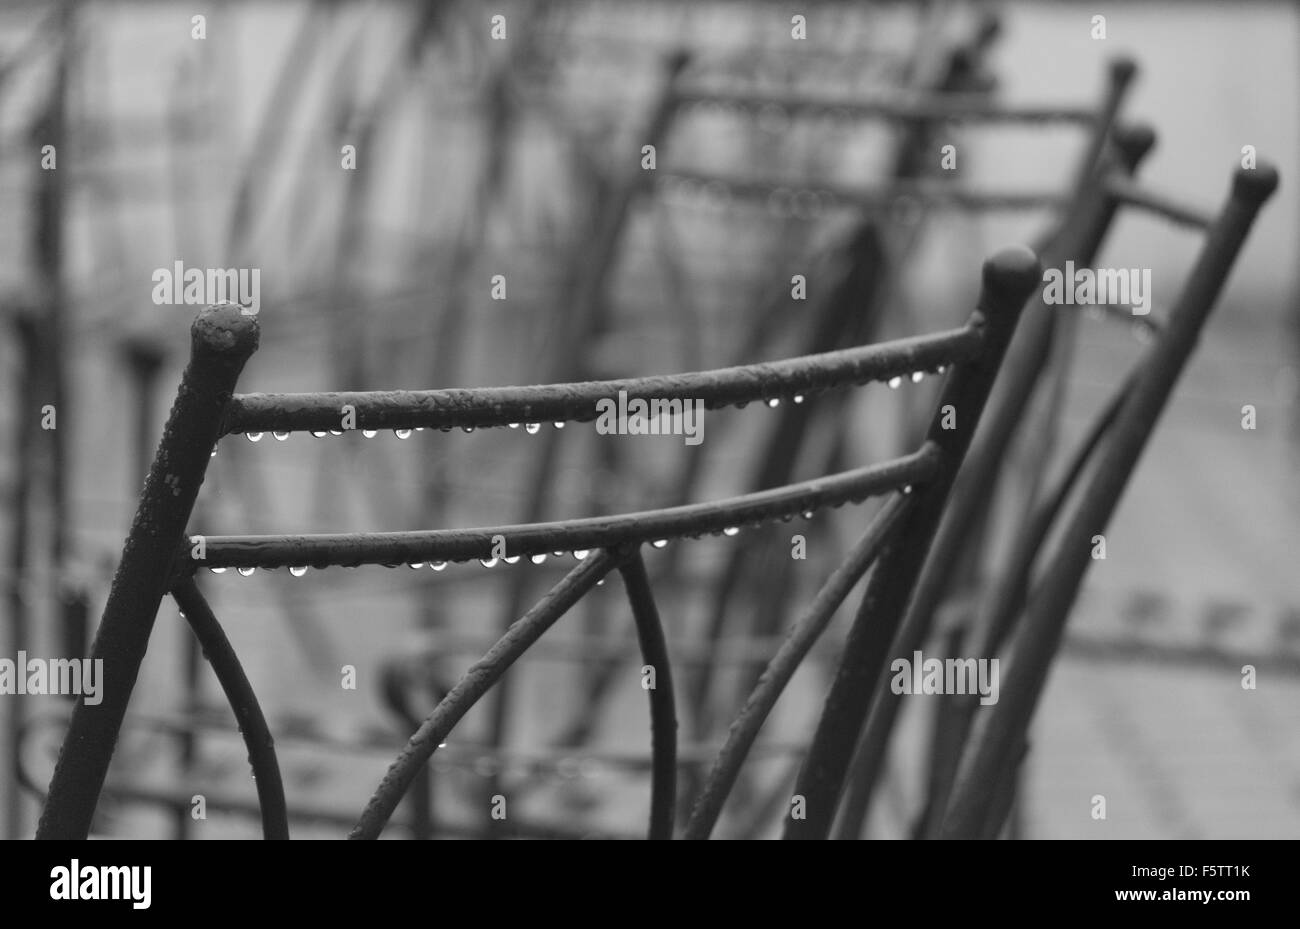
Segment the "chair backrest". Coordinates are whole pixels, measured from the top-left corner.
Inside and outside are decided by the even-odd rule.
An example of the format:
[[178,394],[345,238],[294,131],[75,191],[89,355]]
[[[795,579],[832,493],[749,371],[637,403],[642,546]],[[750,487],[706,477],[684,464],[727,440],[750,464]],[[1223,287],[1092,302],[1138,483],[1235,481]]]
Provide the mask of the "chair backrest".
[[[891,493],[900,501],[885,510],[892,532],[878,532],[867,556],[888,543],[889,570],[875,573],[867,599],[882,597],[899,610],[911,585],[906,566],[920,567],[916,552],[928,543],[1024,302],[1039,282],[1038,260],[1026,249],[1010,249],[989,260],[977,309],[965,326],[947,332],[783,361],[699,373],[537,387],[233,396],[236,378],[258,344],[257,320],[233,305],[207,307],[194,322],[191,355],[123,552],[91,654],[105,660],[104,702],[96,708],[77,703],[52,780],[37,835],[44,837],[86,836],[160,601],[170,591],[202,644],[244,730],[268,836],[287,836],[287,812],[271,739],[247,679],[192,577],[195,570],[301,568],[491,560],[503,537],[509,562],[572,551],[580,564],[522,616],[459,682],[413,735],[361,816],[353,836],[375,837],[448,731],[538,637],[611,570],[623,575],[646,665],[656,670],[656,687],[650,691],[654,737],[651,836],[671,834],[675,776],[675,722],[668,655],[641,559],[642,547],[705,534],[737,535],[741,528]],[[466,530],[325,535],[185,537],[185,527],[217,439],[229,434],[306,431],[498,427],[521,423],[534,432],[541,422],[590,422],[601,416],[601,401],[699,403],[704,410],[778,399],[806,403],[823,390],[949,368],[939,411],[922,448],[895,460],[726,500],[619,516]]]

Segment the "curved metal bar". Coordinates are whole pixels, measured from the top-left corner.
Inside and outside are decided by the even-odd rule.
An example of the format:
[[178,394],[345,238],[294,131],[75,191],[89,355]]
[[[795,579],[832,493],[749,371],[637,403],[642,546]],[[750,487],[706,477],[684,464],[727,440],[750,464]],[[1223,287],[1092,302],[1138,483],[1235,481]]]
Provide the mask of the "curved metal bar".
[[256,315],[244,315],[236,305],[209,306],[200,311],[191,328],[191,358],[185,372],[135,514],[92,650],[92,659],[104,661],[103,702],[93,708],[78,700],[53,776],[37,833],[39,839],[85,839],[161,601],[169,588],[173,564],[179,561],[178,549],[219,433],[220,419],[245,362],[257,348],[259,333]]
[[349,835],[349,839],[373,839],[378,837],[420,769],[424,766],[453,727],[500,678],[517,659],[578,600],[617,565],[620,557],[603,548],[577,566],[539,601],[477,662],[470,668],[411,737],[405,747],[390,767]]
[[180,579],[170,592],[199,642],[233,710],[248,753],[258,795],[264,838],[289,840],[287,804],[272,735],[252,687],[229,640],[192,577]]
[[862,577],[911,506],[914,499],[911,495],[896,494],[889,499],[845,558],[823,585],[812,602],[792,627],[787,637],[770,661],[730,729],[727,737],[693,809],[684,834],[685,839],[707,839],[710,834],[761,727],[792,677],[830,621],[835,611]]
[[619,567],[632,610],[644,665],[653,670],[654,680],[649,692],[652,734],[652,775],[651,806],[648,839],[671,839],[675,811],[677,763],[677,726],[670,664],[666,641],[641,553],[638,548]]
[[985,94],[941,94],[920,93],[902,97],[873,99],[800,96],[789,92],[765,92],[696,86],[678,88],[677,97],[679,104],[713,103],[748,109],[775,107],[791,112],[836,115],[904,121],[952,123],[978,122],[991,123],[1029,123],[1034,124],[1065,123],[1090,125],[1097,121],[1099,115],[1092,109],[1075,107],[1033,106],[1006,107],[991,103]]
[[805,395],[828,389],[932,370],[978,357],[982,347],[981,333],[969,324],[958,329],[792,359],[683,374],[538,386],[410,391],[328,392],[292,394],[244,394],[233,397],[223,421],[222,434],[340,430],[344,405],[354,408],[356,429],[488,427],[524,422],[593,421],[601,414],[596,404],[625,392],[629,400],[702,400],[706,409],[756,402],[784,395]]
[[492,554],[494,537],[505,537],[509,557],[603,548],[724,531],[862,499],[910,484],[924,484],[933,478],[941,464],[942,451],[932,442],[912,454],[880,464],[783,487],[719,501],[614,516],[474,529],[315,535],[206,536],[204,560],[194,562],[186,552],[186,571],[201,567],[328,567],[488,559]]

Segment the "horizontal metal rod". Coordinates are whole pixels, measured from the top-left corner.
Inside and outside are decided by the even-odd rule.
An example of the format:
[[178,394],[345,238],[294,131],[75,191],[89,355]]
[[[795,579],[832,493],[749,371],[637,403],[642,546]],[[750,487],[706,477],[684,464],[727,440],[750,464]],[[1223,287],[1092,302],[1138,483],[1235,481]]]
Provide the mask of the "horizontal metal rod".
[[[717,186],[737,198],[768,198],[783,191],[794,196],[814,196],[830,205],[844,205],[867,210],[884,212],[911,206],[968,210],[999,210],[1062,209],[1069,205],[1069,198],[1056,191],[981,190],[958,187],[952,181],[934,180],[903,180],[891,182],[888,187],[866,188],[794,178],[741,178],[721,173],[690,169],[671,169],[657,172],[659,185],[683,182]],[[797,198],[792,204],[792,209],[800,206]]]
[[809,394],[828,389],[930,371],[977,357],[982,348],[982,334],[969,325],[954,330],[785,360],[683,374],[537,386],[409,391],[325,392],[293,394],[241,394],[232,398],[223,421],[223,434],[342,430],[345,405],[355,411],[355,429],[394,429],[504,426],[524,422],[587,422],[599,417],[598,400],[616,400],[622,390],[629,400],[702,400],[706,409]]
[[[151,788],[132,783],[110,781],[104,788],[104,795],[121,802],[158,806],[187,813],[193,808],[192,791],[163,788]],[[619,838],[631,840],[641,837],[630,833],[586,832],[564,826],[549,826],[540,822],[522,822],[512,817],[511,826],[516,835],[525,838],[571,840],[587,838]],[[323,805],[295,803],[287,812],[291,821],[347,828],[355,822],[355,814]],[[205,810],[216,813],[226,813],[255,818],[259,815],[259,805],[224,792],[204,791]],[[449,838],[482,838],[482,827],[465,823],[439,822],[439,836]],[[408,819],[394,819],[390,825],[413,832],[415,827]]]
[[303,566],[317,568],[491,559],[496,537],[504,537],[506,557],[601,549],[621,545],[712,534],[862,500],[898,488],[926,483],[937,472],[942,454],[937,446],[928,442],[915,453],[872,466],[724,500],[611,516],[473,529],[335,534],[204,537],[205,558],[194,560],[195,542],[186,551],[184,568],[189,571],[202,567],[230,568]]
[[1033,124],[1062,123],[1089,125],[1098,120],[1097,112],[1087,108],[1040,105],[1011,107],[996,105],[984,94],[958,95],[917,94],[911,99],[869,99],[804,95],[782,91],[769,92],[696,86],[679,88],[675,93],[679,104],[723,104],[749,109],[779,108],[788,112],[838,114],[859,118],[874,118],[900,121],[947,122],[1029,123]]
[[[545,747],[529,749],[494,746],[467,738],[455,740],[440,748],[430,763],[435,769],[467,769],[477,771],[489,764],[505,770],[524,770],[533,774],[566,777],[566,770],[577,776],[584,776],[595,767],[605,772],[621,769],[639,773],[652,771],[653,757],[649,752],[635,749],[619,749],[590,745],[553,750]],[[287,733],[276,738],[277,746],[295,755],[310,751],[329,751],[352,755],[383,754],[389,756],[405,744],[403,737],[368,734],[353,738],[333,736],[320,730]],[[125,727],[175,735],[199,729],[205,738],[242,740],[242,734],[227,722],[228,712],[222,706],[219,720],[210,713],[165,715],[133,714],[127,717]],[[697,767],[712,763],[718,752],[714,742],[684,742],[679,745],[675,764],[680,768]],[[804,753],[806,747],[802,742],[769,740],[755,744],[749,755],[767,760],[780,759]],[[67,713],[51,712],[29,721],[23,726],[24,740],[40,725],[59,730],[67,725]],[[44,796],[42,789],[28,774],[21,785],[32,794]],[[528,658],[533,661],[552,637],[544,637],[528,650]],[[476,650],[480,655],[496,640]],[[355,824],[355,812],[346,825]]]
[[1105,193],[1124,205],[1136,207],[1163,217],[1177,224],[1203,230],[1209,228],[1214,219],[1211,215],[1198,209],[1180,204],[1168,197],[1143,188],[1131,177],[1117,174],[1108,178],[1105,183]]

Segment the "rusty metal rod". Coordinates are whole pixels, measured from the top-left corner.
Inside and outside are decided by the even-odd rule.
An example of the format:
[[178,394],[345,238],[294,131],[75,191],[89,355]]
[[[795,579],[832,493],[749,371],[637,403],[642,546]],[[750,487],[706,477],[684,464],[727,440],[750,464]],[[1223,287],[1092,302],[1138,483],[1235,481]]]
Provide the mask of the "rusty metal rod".
[[288,817],[284,789],[272,735],[255,693],[234,649],[206,600],[191,576],[179,580],[170,593],[190,626],[217,678],[235,716],[240,732],[248,751],[248,759],[255,779],[261,814],[264,839],[289,839]]
[[[870,188],[792,178],[739,178],[722,173],[680,168],[659,172],[658,182],[661,186],[682,183],[712,185],[736,198],[753,199],[769,198],[783,191],[792,198],[812,195],[825,200],[832,206],[846,206],[861,210],[884,212],[910,205],[941,209],[1013,211],[1068,207],[1069,199],[1054,191],[985,190],[960,187],[950,180],[896,180],[883,187]],[[800,202],[793,198],[791,208],[797,208]]]
[[914,496],[901,494],[891,496],[843,561],[834,571],[793,626],[785,640],[767,665],[754,689],[731,726],[726,740],[695,803],[683,837],[687,839],[707,839],[763,724],[786,686],[830,621],[834,613],[871,565],[912,504]]
[[325,392],[290,394],[247,394],[234,397],[223,420],[222,434],[340,430],[344,404],[355,408],[355,429],[394,429],[504,426],[520,422],[593,421],[599,414],[596,403],[625,391],[629,400],[703,400],[706,409],[756,402],[782,395],[804,395],[821,390],[905,376],[918,370],[926,371],[972,359],[981,351],[982,335],[969,326],[944,332],[780,361],[683,374],[539,386],[411,391]]
[[663,629],[639,547],[619,567],[633,613],[643,664],[642,674],[648,666],[654,675],[653,686],[649,687],[652,736],[652,781],[650,819],[647,838],[652,839],[671,839],[675,813],[677,764],[677,727],[670,661]]
[[1097,121],[1099,115],[1090,108],[1043,105],[1004,106],[991,102],[987,95],[974,93],[962,94],[915,93],[897,98],[868,99],[803,96],[791,92],[738,90],[684,85],[677,92],[679,104],[719,104],[748,109],[778,108],[790,112],[827,114],[901,121],[952,123],[975,122],[998,123],[1067,123],[1087,126]]
[[[833,820],[852,752],[913,588],[943,512],[956,473],[961,465],[1022,309],[1041,281],[1041,261],[1027,248],[1019,247],[1002,250],[983,264],[983,284],[975,315],[978,326],[986,328],[985,350],[979,359],[956,367],[944,385],[926,441],[943,450],[939,474],[921,491],[922,495],[880,560],[866,588],[846,643],[807,757],[796,784],[796,793],[804,798],[805,819],[788,819],[783,837],[792,839],[825,838]],[[953,428],[945,427],[945,417],[955,413]]]
[[908,485],[923,485],[937,473],[942,452],[932,443],[911,454],[885,463],[720,501],[612,516],[472,529],[338,534],[246,536],[209,536],[204,539],[205,559],[194,560],[185,548],[185,563],[178,570],[192,571],[200,567],[323,567],[461,561],[492,558],[494,536],[505,537],[507,557],[585,550],[714,533],[864,499]]
[[1133,178],[1120,175],[1116,175],[1107,179],[1105,186],[1106,195],[1121,204],[1138,208],[1163,217],[1177,224],[1206,230],[1213,222],[1214,217],[1198,208],[1185,206],[1166,196],[1144,189]]
[[585,559],[507,630],[500,640],[468,670],[415,733],[390,767],[349,835],[350,839],[374,839],[378,837],[420,769],[425,765],[454,726],[504,674],[522,654],[574,604],[619,563],[620,556],[603,549]]
[[191,328],[191,359],[185,371],[117,569],[92,651],[92,660],[103,660],[103,695],[101,704],[91,707],[78,699],[54,773],[36,837],[54,839],[85,839],[161,601],[170,585],[172,570],[198,492],[219,434],[219,423],[244,364],[258,346],[257,316],[243,315],[238,306],[228,304],[201,309]]

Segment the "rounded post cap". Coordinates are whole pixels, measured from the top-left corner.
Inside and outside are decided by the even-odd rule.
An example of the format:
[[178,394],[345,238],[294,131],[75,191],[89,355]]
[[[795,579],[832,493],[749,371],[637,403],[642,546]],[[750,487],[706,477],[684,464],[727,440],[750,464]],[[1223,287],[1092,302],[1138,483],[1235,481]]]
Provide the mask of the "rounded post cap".
[[1035,252],[1024,245],[1004,247],[984,262],[982,277],[984,289],[990,293],[1022,301],[1040,285],[1042,278],[1042,264]]
[[1126,56],[1117,56],[1109,61],[1109,74],[1112,82],[1122,87],[1130,83],[1136,76],[1138,72],[1138,65],[1132,57]]
[[693,58],[692,50],[684,46],[679,46],[668,52],[664,60],[664,67],[667,74],[671,77],[676,77],[690,64]]
[[1157,133],[1151,125],[1146,123],[1117,125],[1112,131],[1113,142],[1127,163],[1135,165],[1149,153],[1157,141]]
[[200,310],[191,327],[193,348],[217,355],[246,358],[256,351],[259,343],[260,332],[256,313],[248,313],[238,303],[227,303],[208,305]]
[[1238,168],[1233,176],[1232,195],[1234,199],[1243,200],[1256,205],[1261,204],[1273,194],[1279,185],[1280,179],[1277,169],[1271,163],[1261,162],[1254,168]]

